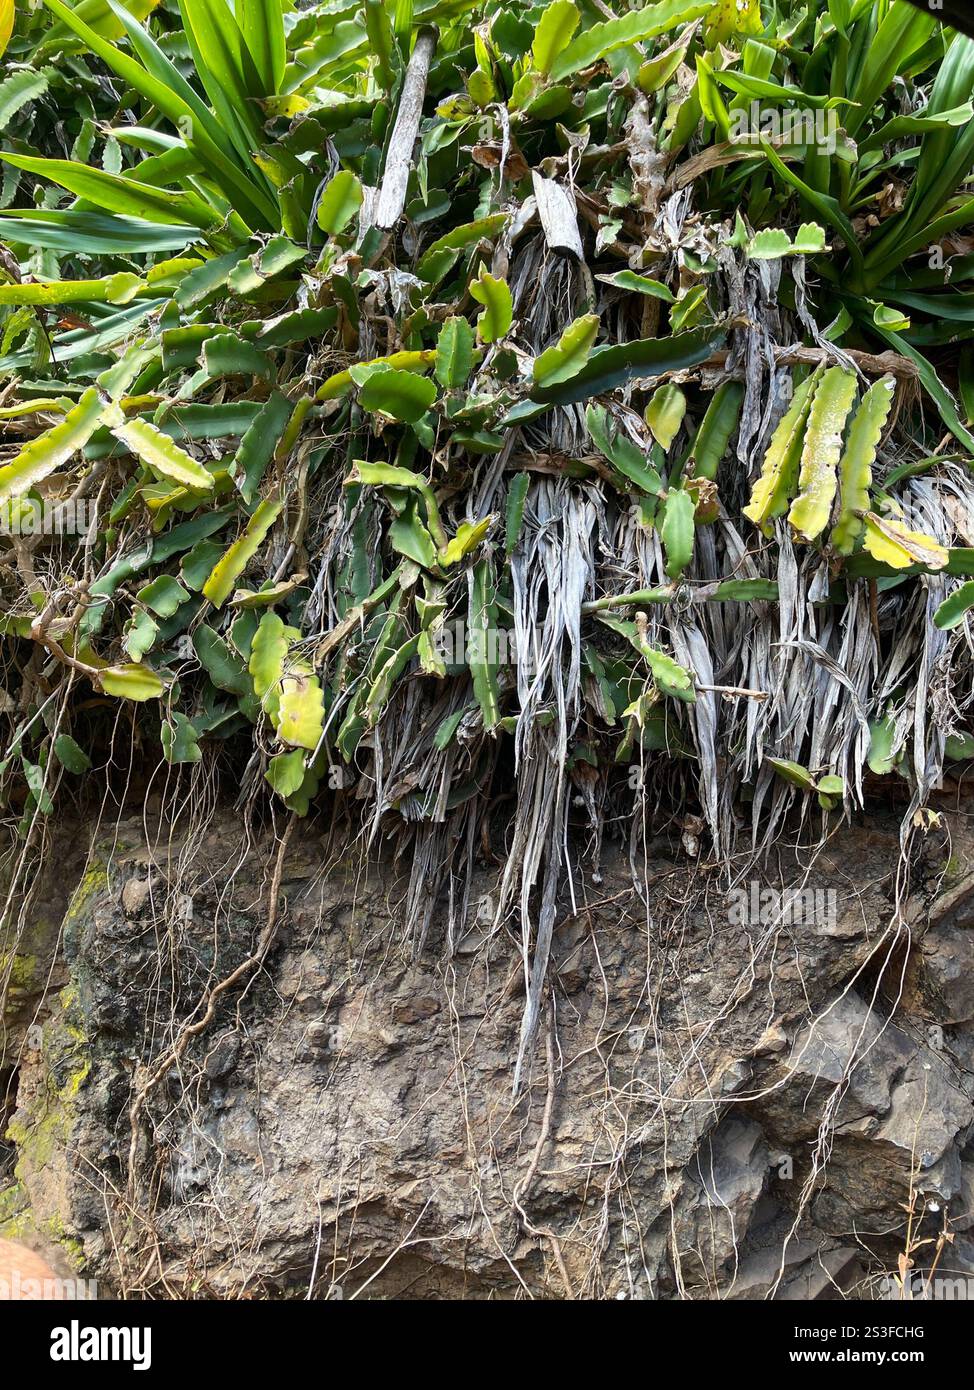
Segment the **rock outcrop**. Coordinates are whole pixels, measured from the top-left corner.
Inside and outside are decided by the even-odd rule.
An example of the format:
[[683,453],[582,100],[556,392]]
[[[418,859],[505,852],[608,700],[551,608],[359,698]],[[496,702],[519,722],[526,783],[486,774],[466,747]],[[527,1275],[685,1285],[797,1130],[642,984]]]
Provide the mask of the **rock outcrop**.
[[776,864],[780,878],[730,896],[714,871],[661,845],[645,876],[645,900],[634,892],[627,861],[605,852],[598,886],[578,878],[578,906],[557,925],[546,1010],[528,1085],[511,1095],[524,991],[519,938],[492,928],[486,869],[452,955],[432,936],[419,960],[408,957],[393,866],[330,861],[318,830],[302,823],[283,862],[279,932],[262,970],[243,976],[132,1111],[157,1059],[203,1014],[208,990],[248,958],[265,926],[273,846],[249,841],[232,813],[218,813],[203,832],[147,836],[142,816],[56,856],[17,949],[26,960],[4,1014],[8,1151],[0,1172],[0,1234],[54,1242],[107,1291],[173,1296],[413,1297],[794,1298],[882,1296],[904,1250],[920,1275],[938,1250],[938,1276],[974,1276],[974,1029],[974,887],[963,820],[956,818],[950,861],[935,834],[912,869],[913,896],[893,902],[899,824],[892,817],[842,829],[814,859]]

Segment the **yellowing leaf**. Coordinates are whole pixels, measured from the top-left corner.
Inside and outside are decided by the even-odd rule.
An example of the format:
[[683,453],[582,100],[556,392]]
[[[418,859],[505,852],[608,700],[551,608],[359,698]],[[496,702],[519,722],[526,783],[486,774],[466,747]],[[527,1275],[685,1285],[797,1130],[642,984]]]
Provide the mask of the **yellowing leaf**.
[[0,305],[55,305],[73,303],[99,302],[122,304],[129,303],[146,284],[141,278],[129,272],[120,272],[100,279],[39,281],[0,285]]
[[655,440],[665,452],[668,452],[682,424],[687,408],[687,403],[684,394],[678,387],[669,384],[658,387],[645,410],[645,419]]
[[15,5],[14,0],[0,0],[0,57],[5,52],[12,33],[15,16]]
[[475,524],[461,523],[456,534],[441,553],[441,561],[444,566],[450,566],[475,549],[486,534],[494,519],[492,514]]
[[68,398],[59,398],[43,397],[0,408],[0,421],[43,412],[49,412],[63,415],[74,403]]
[[770,531],[770,520],[786,510],[800,454],[799,448],[812,394],[821,378],[822,368],[817,368],[795,391],[790,405],[775,430],[767,450],[760,475],[753,486],[751,500],[742,513],[764,530]]
[[447,543],[434,493],[426,479],[416,472],[393,465],[356,460],[353,473],[346,483],[360,481],[369,485],[403,487],[416,490],[423,497],[430,532],[439,548],[445,548]]
[[557,343],[548,348],[537,357],[533,365],[533,380],[538,385],[547,386],[562,382],[573,376],[586,362],[594,345],[599,327],[599,317],[593,313],[573,321],[562,333]]
[[67,412],[62,421],[27,444],[12,462],[0,468],[0,502],[21,494],[45,478],[86,444],[101,420],[104,413],[109,410],[96,388],[90,387],[84,392],[77,405]]
[[718,44],[727,44],[734,34],[755,35],[761,33],[763,26],[760,8],[760,0],[716,0],[707,16],[705,26],[705,40],[708,48],[714,49]]
[[150,423],[139,418],[112,427],[112,433],[138,458],[158,473],[184,486],[209,491],[214,487],[214,476],[176,444],[172,439]]
[[311,750],[315,749],[322,733],[324,715],[323,698],[319,680],[315,675],[301,673],[287,675],[283,678],[278,706],[277,725],[279,735],[283,741],[291,746]]
[[800,492],[789,510],[788,519],[795,531],[806,540],[814,540],[828,523],[837,486],[836,468],[839,460],[845,423],[855,397],[856,383],[855,374],[840,367],[832,367],[826,371],[811,402],[800,466],[799,481]]
[[254,685],[254,691],[271,720],[276,726],[278,715],[281,681],[289,644],[286,626],[281,618],[273,612],[268,612],[261,619],[253,638],[248,666]]
[[[437,353],[435,349],[401,351],[382,358],[372,359],[368,362],[358,364],[359,369],[384,364],[401,371],[423,372],[436,361]],[[315,394],[315,401],[320,402],[339,399],[350,392],[356,384],[350,369],[346,369],[328,378]]]
[[217,562],[203,586],[203,594],[217,608],[221,608],[230,595],[236,581],[262,543],[281,510],[282,504],[278,499],[264,499],[256,509],[245,531],[229,548],[222,558]]
[[839,466],[841,513],[831,536],[832,547],[840,554],[851,554],[863,528],[862,515],[869,508],[869,492],[872,480],[872,467],[880,437],[892,404],[895,381],[892,376],[885,376],[871,386],[863,398],[850,427],[848,441]]
[[864,518],[864,548],[877,560],[895,569],[902,569],[918,564],[933,572],[945,568],[949,558],[948,551],[933,538],[925,534],[911,531],[904,524],[891,520],[883,520],[870,511]]
[[165,684],[156,672],[142,664],[133,663],[107,667],[98,672],[98,682],[106,694],[141,702],[160,697],[166,689]]

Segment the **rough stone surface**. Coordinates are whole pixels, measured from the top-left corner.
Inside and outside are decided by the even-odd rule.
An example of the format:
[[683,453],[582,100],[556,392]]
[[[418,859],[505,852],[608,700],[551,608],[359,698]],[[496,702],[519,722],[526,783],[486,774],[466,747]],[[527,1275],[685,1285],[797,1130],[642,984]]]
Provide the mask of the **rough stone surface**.
[[147,835],[141,815],[95,840],[87,865],[72,860],[73,900],[49,896],[61,930],[39,934],[37,977],[50,983],[32,998],[35,1046],[26,1046],[23,1000],[5,1015],[5,1057],[18,1059],[7,1163],[0,1167],[0,1234],[45,1233],[107,1290],[177,1296],[411,1297],[808,1298],[874,1296],[905,1246],[906,1206],[914,1205],[916,1238],[951,1232],[939,1269],[974,1274],[974,1106],[973,885],[963,875],[971,844],[958,816],[948,864],[933,839],[913,868],[913,890],[898,931],[891,930],[898,827],[894,817],[844,829],[810,865],[779,861],[773,886],[794,883],[820,890],[782,922],[748,889],[748,912],[734,911],[715,875],[660,842],[647,875],[648,904],[633,893],[627,860],[605,851],[598,887],[579,881],[583,905],[555,930],[550,992],[529,1086],[511,1096],[524,986],[517,932],[491,932],[486,868],[452,959],[432,937],[419,960],[408,958],[393,866],[328,865],[321,832],[303,824],[284,861],[280,931],[263,971],[225,996],[213,1019],[151,1090],[135,1128],[136,1178],[129,1188],[132,1092],[184,1024],[200,1017],[205,991],[249,955],[265,922],[272,846],[247,840],[232,813],[217,813],[204,831]]

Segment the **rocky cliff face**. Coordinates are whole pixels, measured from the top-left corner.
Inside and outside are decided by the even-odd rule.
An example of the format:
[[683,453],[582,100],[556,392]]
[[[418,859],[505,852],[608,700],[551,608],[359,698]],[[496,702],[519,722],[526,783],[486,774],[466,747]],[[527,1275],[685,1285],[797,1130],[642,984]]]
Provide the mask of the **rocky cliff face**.
[[208,989],[248,958],[265,925],[274,846],[251,841],[229,811],[175,837],[126,820],[88,845],[71,831],[54,847],[10,965],[0,1076],[8,1097],[6,1153],[0,1148],[0,1233],[52,1247],[116,1293],[167,1296],[754,1298],[877,1297],[904,1254],[941,1275],[974,1276],[974,1130],[974,890],[970,832],[959,815],[932,831],[896,906],[897,823],[892,817],[841,829],[818,856],[779,860],[772,885],[807,889],[794,903],[745,883],[734,896],[708,867],[663,847],[641,871],[646,901],[634,893],[629,864],[611,856],[558,926],[545,1017],[528,1086],[511,1096],[523,996],[519,939],[492,929],[486,870],[452,955],[432,938],[420,960],[408,958],[393,865],[331,864],[316,830],[299,825],[282,862],[280,929],[262,970],[243,974],[132,1111],[157,1059],[203,1014]]

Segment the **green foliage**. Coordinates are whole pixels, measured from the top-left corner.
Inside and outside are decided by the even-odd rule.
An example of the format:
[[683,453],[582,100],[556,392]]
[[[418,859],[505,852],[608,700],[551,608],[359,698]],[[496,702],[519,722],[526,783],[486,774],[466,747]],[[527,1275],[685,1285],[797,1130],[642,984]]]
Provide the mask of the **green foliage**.
[[[694,642],[728,636],[742,615],[790,595],[776,568],[779,545],[817,568],[816,604],[835,609],[868,592],[873,614],[941,574],[935,627],[951,633],[972,609],[966,538],[917,520],[910,473],[952,468],[974,444],[969,342],[974,332],[974,261],[965,232],[974,222],[974,44],[901,0],[879,6],[672,0],[606,13],[566,0],[503,7],[460,0],[290,8],[275,0],[175,0],[134,6],[45,3],[17,14],[0,70],[0,417],[9,436],[0,471],[0,508],[9,528],[49,500],[98,499],[90,542],[4,536],[3,633],[11,671],[64,680],[63,729],[32,705],[12,728],[4,772],[23,781],[29,813],[50,805],[52,778],[88,772],[105,731],[74,709],[122,700],[163,758],[188,772],[224,739],[247,732],[268,790],[302,815],[327,785],[328,766],[380,760],[385,729],[431,727],[421,772],[396,773],[383,810],[435,825],[487,788],[500,744],[578,716],[596,768],[650,752],[706,760]],[[564,668],[579,688],[540,696],[497,648],[497,637],[555,615],[572,635],[545,672]],[[778,777],[836,811],[854,785],[795,758],[749,757],[749,776]],[[406,67],[430,25],[437,38],[407,159],[394,148]],[[779,134],[747,126],[755,115],[815,115]],[[378,190],[402,192],[402,216],[374,226]],[[876,766],[900,766],[895,738],[874,734]],[[558,531],[570,502],[586,510],[584,526]],[[540,188],[564,201],[559,228]]]

